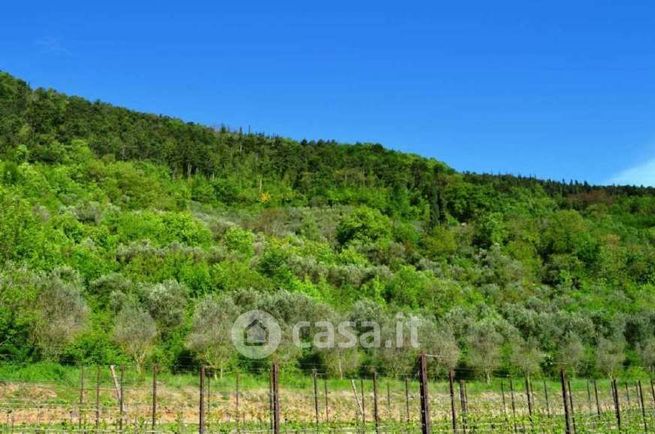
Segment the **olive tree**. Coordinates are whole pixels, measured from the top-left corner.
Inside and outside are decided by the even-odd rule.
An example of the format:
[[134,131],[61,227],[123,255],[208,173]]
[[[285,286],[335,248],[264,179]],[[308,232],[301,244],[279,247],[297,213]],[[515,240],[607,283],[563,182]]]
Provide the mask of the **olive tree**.
[[167,331],[181,324],[184,319],[184,315],[189,291],[185,285],[179,283],[175,280],[169,280],[152,285],[144,285],[141,290],[144,303],[149,313],[157,323],[160,331]]
[[196,306],[193,314],[191,331],[187,337],[186,342],[187,348],[198,355],[203,362],[219,371],[222,378],[223,372],[234,356],[234,350],[230,341],[231,328],[240,311],[230,297],[219,298],[210,295],[202,299]]
[[539,349],[537,342],[533,339],[524,340],[519,337],[512,344],[512,352],[510,357],[510,361],[512,365],[523,373],[527,377],[537,374],[541,369],[541,363],[546,355]]
[[95,299],[98,304],[102,307],[108,307],[115,309],[114,312],[118,311],[123,307],[111,302],[114,301],[118,298],[117,294],[121,294],[123,299],[130,295],[131,295],[134,284],[131,280],[119,273],[109,273],[111,274],[104,275],[90,282],[88,287],[88,291]]
[[69,269],[59,269],[47,275],[38,276],[36,280],[38,291],[38,296],[35,306],[35,313],[32,331],[32,337],[37,347],[42,351],[45,358],[54,359],[61,354],[62,349],[73,340],[84,329],[89,309],[82,296],[80,279],[76,273]]
[[501,347],[503,343],[503,337],[496,329],[495,325],[490,321],[480,321],[474,325],[468,336],[467,341],[469,350],[468,355],[469,362],[474,368],[483,373],[486,379],[487,383],[490,383],[491,375],[501,364]]
[[611,378],[614,378],[617,373],[621,368],[625,359],[625,343],[621,338],[607,339],[602,337],[598,339],[596,350],[596,365],[599,370],[607,375]]
[[408,375],[416,362],[420,346],[418,332],[419,322],[418,318],[408,317],[401,314],[394,317],[380,317],[380,333],[381,337],[379,347],[374,349],[374,353],[379,361],[381,366],[388,375],[394,377],[400,377],[404,375]]
[[560,370],[566,370],[570,372],[570,374],[575,375],[579,370],[585,357],[585,350],[583,342],[577,334],[571,332],[565,335],[559,344],[559,346],[555,354],[555,366]]
[[643,366],[651,372],[653,372],[655,365],[655,338],[649,338],[642,342],[637,345],[638,353]]
[[127,304],[116,316],[113,336],[115,341],[123,350],[127,354],[134,360],[138,373],[142,372],[143,366],[153,347],[158,333],[155,321],[147,311],[139,307],[132,304]]
[[429,364],[430,375],[435,378],[456,368],[461,356],[461,352],[453,333],[450,328],[436,323],[432,321],[424,320],[419,327],[419,335],[421,350],[434,356],[431,360]]

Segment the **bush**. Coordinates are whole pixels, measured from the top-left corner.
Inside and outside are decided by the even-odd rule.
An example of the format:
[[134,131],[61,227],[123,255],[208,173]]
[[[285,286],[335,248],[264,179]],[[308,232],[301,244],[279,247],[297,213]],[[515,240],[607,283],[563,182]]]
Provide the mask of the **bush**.
[[362,207],[356,209],[350,214],[341,219],[337,227],[336,237],[340,245],[344,246],[351,242],[356,241],[364,243],[373,243],[379,240],[390,238],[391,232],[391,224],[390,220],[376,209]]

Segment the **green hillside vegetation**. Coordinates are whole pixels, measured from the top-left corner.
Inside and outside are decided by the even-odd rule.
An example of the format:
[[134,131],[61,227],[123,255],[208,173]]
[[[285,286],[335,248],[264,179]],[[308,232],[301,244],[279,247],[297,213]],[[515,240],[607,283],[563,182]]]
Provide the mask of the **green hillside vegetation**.
[[[288,325],[304,319],[378,319],[384,336],[393,336],[392,322],[398,311],[419,316],[424,349],[441,356],[433,366],[437,371],[457,366],[482,377],[496,371],[553,374],[560,366],[583,375],[604,375],[650,368],[655,364],[655,189],[630,187],[603,187],[516,177],[458,173],[439,161],[388,150],[377,144],[344,145],[330,141],[300,141],[221,128],[214,129],[163,116],[145,114],[29,86],[7,74],[0,74],[0,329],[0,358],[7,363],[131,363],[143,368],[154,362],[173,372],[194,369],[203,362],[218,369],[255,369],[260,365],[237,358],[227,338],[231,320],[246,308],[264,308]],[[284,344],[277,357],[301,370],[319,366],[335,376],[357,373],[373,366],[386,375],[403,376],[413,365],[417,351],[408,348],[328,351],[300,350]]]

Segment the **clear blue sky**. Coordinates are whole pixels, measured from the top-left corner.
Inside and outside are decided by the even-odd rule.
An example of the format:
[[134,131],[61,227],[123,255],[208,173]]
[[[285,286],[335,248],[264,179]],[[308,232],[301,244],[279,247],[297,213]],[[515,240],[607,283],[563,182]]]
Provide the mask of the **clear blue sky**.
[[168,114],[208,124],[224,124],[297,138],[331,138],[346,142],[368,141],[441,159],[459,170],[512,173],[604,183],[613,181],[655,184],[655,4],[652,0],[448,1],[263,1],[151,2],[122,0],[109,2],[5,2],[0,19],[0,68],[31,83],[148,112]]

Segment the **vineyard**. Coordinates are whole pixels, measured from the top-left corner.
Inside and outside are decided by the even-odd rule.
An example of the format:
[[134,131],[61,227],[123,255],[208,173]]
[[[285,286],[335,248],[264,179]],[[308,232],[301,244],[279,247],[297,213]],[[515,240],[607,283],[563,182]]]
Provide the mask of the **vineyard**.
[[1,431],[5,433],[103,433],[318,432],[553,432],[647,432],[655,429],[655,390],[651,380],[582,379],[563,376],[559,379],[495,377],[489,382],[465,380],[467,372],[454,372],[444,379],[426,379],[419,366],[414,377],[400,380],[378,377],[374,372],[368,377],[333,380],[317,371],[310,376],[299,376],[273,364],[272,369],[262,368],[258,374],[230,372],[221,375],[203,367],[197,375],[159,374],[155,368],[147,373],[121,367],[84,367],[60,381],[32,381],[0,380]]

